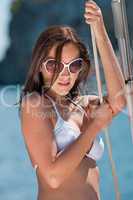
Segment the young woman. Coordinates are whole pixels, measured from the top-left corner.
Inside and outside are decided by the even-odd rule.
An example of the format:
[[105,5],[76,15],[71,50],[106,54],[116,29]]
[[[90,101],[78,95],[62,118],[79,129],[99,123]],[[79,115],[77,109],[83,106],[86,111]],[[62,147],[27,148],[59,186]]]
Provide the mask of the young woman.
[[118,95],[120,91],[124,88],[124,82],[120,68],[108,37],[105,28],[101,11],[94,1],[85,3],[85,13],[84,15],[86,23],[92,26],[103,65],[108,92],[107,96],[104,96],[105,101],[100,105],[97,96],[91,95],[80,96],[79,85],[83,81],[85,82],[90,72],[90,62],[86,47],[79,38],[73,28],[66,26],[53,26],[42,32],[36,43],[33,53],[31,67],[27,76],[26,82],[24,86],[20,101],[20,111],[22,130],[27,148],[33,167],[35,167],[38,181],[38,200],[93,200],[100,199],[99,186],[99,171],[95,161],[100,159],[102,155],[104,145],[102,141],[95,138],[101,130],[110,123],[113,117],[126,105],[125,98],[122,94]]

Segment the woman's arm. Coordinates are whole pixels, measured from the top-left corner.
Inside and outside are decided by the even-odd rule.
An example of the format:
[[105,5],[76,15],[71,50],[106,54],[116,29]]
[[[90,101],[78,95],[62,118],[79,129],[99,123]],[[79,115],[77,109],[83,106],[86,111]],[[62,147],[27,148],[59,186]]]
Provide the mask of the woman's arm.
[[88,150],[91,146],[93,141],[104,125],[107,125],[110,120],[112,119],[112,115],[110,110],[107,105],[101,105],[101,109],[99,111],[99,115],[97,112],[96,117],[97,117],[102,113],[101,119],[93,119],[88,125],[87,129],[71,144],[57,157],[53,157],[52,150],[52,145],[54,140],[54,136],[52,124],[51,120],[47,116],[48,111],[45,105],[48,105],[47,99],[44,99],[43,105],[41,102],[42,101],[40,97],[36,97],[30,96],[30,97],[22,101],[21,112],[21,122],[22,130],[24,137],[27,149],[34,165],[37,164],[38,166],[39,173],[42,177],[45,182],[52,188],[58,188],[73,172],[80,163]]
[[86,3],[85,11],[86,11],[85,15],[86,23],[91,25],[93,29],[96,39],[97,46],[99,51],[102,63],[106,81],[108,94],[108,100],[111,106],[115,113],[119,112],[126,104],[126,99],[124,95],[124,88],[125,84],[121,69],[116,56],[112,47],[111,43],[107,34],[103,20],[102,14],[100,9],[93,0],[88,3]]

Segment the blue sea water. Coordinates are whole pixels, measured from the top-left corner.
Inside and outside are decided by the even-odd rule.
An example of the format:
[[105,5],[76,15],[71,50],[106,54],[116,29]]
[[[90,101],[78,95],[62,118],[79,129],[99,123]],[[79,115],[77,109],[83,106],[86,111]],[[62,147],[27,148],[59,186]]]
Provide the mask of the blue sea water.
[[[10,106],[19,100],[20,89],[20,85],[8,85],[10,86],[0,87],[0,151],[0,200],[36,200],[37,196],[37,181],[35,172],[31,164],[25,145],[21,130],[21,127],[18,112],[18,106]],[[128,118],[126,107],[122,112],[115,117],[109,127],[109,135],[111,140],[112,146],[113,156],[116,166],[117,175],[119,180],[119,187],[121,194],[121,200],[133,200],[133,145],[131,141],[131,137]],[[101,200],[113,200],[115,199],[113,182],[108,154],[106,144],[105,145],[105,150],[104,154],[102,158],[98,163],[100,170],[100,184]],[[99,133],[101,134],[105,142],[104,134],[103,132]]]

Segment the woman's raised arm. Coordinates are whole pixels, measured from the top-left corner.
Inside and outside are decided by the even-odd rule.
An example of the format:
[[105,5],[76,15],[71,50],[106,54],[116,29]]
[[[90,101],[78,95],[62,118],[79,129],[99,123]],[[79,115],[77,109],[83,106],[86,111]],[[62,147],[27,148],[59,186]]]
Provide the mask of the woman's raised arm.
[[123,109],[122,108],[126,105],[126,99],[124,95],[124,90],[125,84],[121,69],[117,58],[115,54],[110,41],[107,33],[105,27],[103,19],[101,10],[100,9],[94,1],[89,1],[91,2],[86,2],[85,7],[85,12],[84,16],[87,24],[91,25],[93,29],[95,36],[97,45],[100,55],[103,66],[104,73],[107,86],[107,93],[106,100],[108,97],[108,100],[115,114],[116,114]]

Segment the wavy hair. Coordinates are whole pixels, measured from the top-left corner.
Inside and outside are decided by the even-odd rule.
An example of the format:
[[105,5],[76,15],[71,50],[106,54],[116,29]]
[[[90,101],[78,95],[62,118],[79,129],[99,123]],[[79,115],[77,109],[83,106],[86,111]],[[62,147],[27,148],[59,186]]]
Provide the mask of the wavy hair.
[[45,92],[50,89],[51,86],[58,76],[58,73],[54,73],[52,78],[52,82],[48,89],[46,84],[45,86],[45,82],[43,79],[42,73],[39,71],[42,64],[45,60],[49,53],[52,47],[56,45],[56,49],[55,58],[58,64],[61,58],[61,54],[63,46],[68,43],[73,43],[79,49],[80,57],[83,59],[84,63],[83,70],[79,73],[78,77],[75,82],[74,86],[72,88],[66,96],[68,96],[73,99],[75,97],[79,95],[80,95],[79,84],[82,82],[86,83],[85,82],[89,74],[90,70],[90,61],[87,49],[85,45],[81,40],[77,34],[74,28],[73,28],[69,26],[64,26],[54,25],[56,26],[51,26],[42,32],[37,40],[34,48],[33,49],[31,61],[31,65],[27,74],[27,75],[23,89],[21,90],[19,103],[21,106],[22,99],[27,93],[38,92],[41,96],[43,91],[45,94]]

